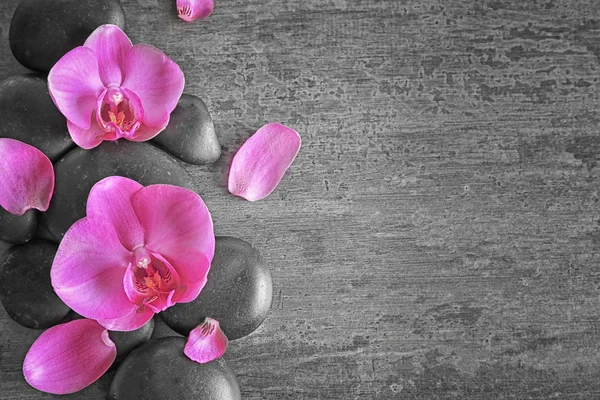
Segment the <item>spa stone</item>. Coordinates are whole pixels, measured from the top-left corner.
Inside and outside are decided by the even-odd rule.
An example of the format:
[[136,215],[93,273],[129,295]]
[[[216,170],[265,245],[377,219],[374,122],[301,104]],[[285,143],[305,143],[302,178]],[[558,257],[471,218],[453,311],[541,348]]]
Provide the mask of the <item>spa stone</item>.
[[58,246],[51,242],[35,239],[26,244],[11,247],[4,255],[0,261],[0,299],[7,312],[15,321],[24,326],[35,329],[45,329],[61,323],[67,316],[70,310],[55,293],[51,284],[50,270]]
[[65,54],[74,48],[83,45],[88,36],[99,26],[105,24],[114,24],[123,29],[125,24],[125,17],[120,2],[116,0],[22,0],[17,7],[11,21],[9,33],[9,44],[14,57],[24,66],[35,71],[48,72],[57,61]]
[[218,320],[222,329],[230,341],[245,336],[256,330],[265,319],[270,309],[272,300],[272,282],[271,275],[267,267],[263,264],[259,253],[248,242],[232,237],[216,237],[215,253],[208,276],[208,281],[198,297],[194,301],[187,303],[178,303],[159,314],[165,323],[175,331],[185,336],[193,329],[203,322],[207,316]]
[[57,160],[71,148],[76,147],[68,132],[65,118],[55,106],[49,94],[46,80],[39,76],[32,75],[18,75],[10,77],[0,82],[0,113],[2,120],[0,127],[0,138],[11,138],[31,145],[39,149],[53,162]]
[[188,163],[199,165],[213,163],[220,157],[221,149],[215,131],[211,116],[205,104],[199,97],[187,94],[182,94],[177,106],[171,114],[170,121],[166,129],[153,139],[157,143],[164,148],[171,154]]
[[20,216],[8,212],[4,208],[0,207],[0,240],[14,244],[22,244],[27,242],[33,238],[37,227],[38,215],[38,210],[34,209],[30,209]]
[[153,318],[141,327],[133,331],[109,331],[109,337],[115,344],[117,348],[117,356],[113,364],[114,365],[119,364],[134,350],[145,343],[149,341],[153,333],[155,325],[155,320]]
[[116,373],[109,390],[108,399],[115,400],[160,400],[202,399],[237,400],[241,399],[241,395],[239,385],[235,376],[222,358],[203,364],[195,362],[185,356],[183,350],[187,339],[180,337],[167,337],[152,340],[131,353],[121,365]]

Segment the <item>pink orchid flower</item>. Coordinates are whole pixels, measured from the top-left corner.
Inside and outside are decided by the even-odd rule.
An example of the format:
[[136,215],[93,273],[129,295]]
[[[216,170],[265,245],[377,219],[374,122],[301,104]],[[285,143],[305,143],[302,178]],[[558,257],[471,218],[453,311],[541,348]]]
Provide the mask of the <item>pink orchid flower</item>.
[[33,208],[43,211],[47,210],[53,193],[55,177],[52,163],[44,153],[32,146],[14,139],[0,137],[0,206],[12,214],[22,215],[28,210]]
[[184,88],[184,76],[178,65],[153,46],[142,44],[133,45],[124,32],[116,25],[103,25],[96,29],[89,37],[83,45],[72,50],[61,58],[49,72],[48,81],[49,92],[56,106],[66,118],[69,132],[74,142],[82,148],[89,149],[97,146],[104,140],[114,141],[120,138],[135,141],[146,141],[155,136],[165,128],[169,121],[170,115],[176,106]]
[[91,190],[87,202],[86,216],[71,226],[61,242],[51,269],[52,284],[57,295],[71,308],[84,317],[97,320],[100,324],[110,330],[129,331],[141,327],[155,314],[179,302],[183,303],[193,301],[204,287],[214,252],[215,241],[211,216],[199,195],[187,189],[170,185],[152,185],[144,187],[133,180],[116,176],[101,179]]
[[200,19],[206,18],[212,14],[214,8],[214,4],[213,0],[177,0],[177,10],[179,18],[186,22],[191,22]]

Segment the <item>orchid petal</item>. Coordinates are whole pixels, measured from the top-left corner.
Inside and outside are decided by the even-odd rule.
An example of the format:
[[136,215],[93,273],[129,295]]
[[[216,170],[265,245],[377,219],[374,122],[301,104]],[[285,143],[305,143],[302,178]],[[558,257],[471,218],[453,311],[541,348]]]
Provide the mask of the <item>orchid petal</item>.
[[300,148],[301,138],[297,132],[283,125],[275,123],[270,123],[261,128],[243,144],[234,157],[230,168],[228,186],[229,191],[234,195],[242,197],[250,201],[255,201],[265,198],[274,190],[295,158]]
[[[137,95],[131,91],[124,88],[111,88],[104,91],[98,99],[95,115],[97,124],[105,131],[104,140],[116,140],[122,137],[129,139],[141,124],[144,112],[141,101]],[[126,109],[120,111],[122,112],[120,124],[116,120],[117,116],[113,113],[112,118],[110,114],[111,103],[118,108],[119,104],[126,104]],[[117,110],[115,114],[121,114]]]
[[228,345],[228,340],[224,333],[221,329],[217,320],[210,318],[206,318],[204,322],[190,332],[187,343],[184,348],[184,354],[193,361],[200,363],[207,363],[221,357],[225,352]]
[[161,274],[163,285],[169,286],[174,284],[179,287],[180,280],[180,276],[178,272],[169,261],[164,258],[161,254],[157,253],[152,253],[152,260],[153,268]]
[[122,86],[136,93],[141,100],[144,111],[143,124],[149,126],[156,126],[162,124],[166,118],[175,108],[184,88],[184,78],[183,73],[177,64],[170,59],[161,51],[150,45],[137,44],[128,51],[125,61],[125,77]]
[[104,136],[106,133],[97,123],[94,118],[94,121],[91,121],[90,128],[86,130],[79,127],[73,123],[67,120],[67,127],[70,135],[74,142],[80,147],[84,149],[91,149],[99,145],[103,140],[107,140]]
[[[143,106],[140,98],[133,92],[125,88],[119,89],[127,96],[129,103],[130,110],[134,112],[135,118],[135,123],[128,132],[122,132],[122,134],[127,140],[131,140],[136,133],[139,128],[142,124],[144,112]],[[118,131],[121,131],[120,127]]]
[[141,142],[149,140],[156,136],[165,129],[169,122],[171,116],[167,116],[167,118],[163,122],[158,125],[150,127],[142,124],[135,132],[132,137],[127,139],[136,142]]
[[73,124],[84,130],[90,129],[91,123],[90,117],[95,109],[98,98],[104,89],[99,73],[98,61],[93,50],[82,46],[72,50],[61,58],[50,71],[48,77],[48,84],[49,92],[56,106],[67,119]]
[[212,13],[214,8],[214,4],[213,0],[177,0],[177,9],[179,18],[187,22],[190,22],[208,17]]
[[107,87],[111,85],[120,86],[123,80],[123,67],[125,64],[125,57],[128,50],[132,47],[132,43],[125,33],[117,26],[106,24],[99,27],[91,34],[85,42],[84,46],[92,49],[97,57],[98,65],[99,75],[103,84]]
[[199,251],[190,251],[187,258],[181,257],[177,258],[176,262],[182,273],[180,283],[181,287],[185,287],[185,291],[175,299],[177,303],[185,303],[190,302],[196,299],[207,282],[207,276],[203,272],[209,270],[211,264],[203,253]]
[[115,229],[120,241],[125,248],[131,251],[135,248],[144,244],[144,231],[133,209],[131,201],[132,195],[144,187],[134,180],[118,176],[112,176],[104,179],[95,184],[90,191],[87,201],[87,216],[96,216],[104,219],[112,225]]
[[25,357],[23,365],[23,371],[26,381],[33,387],[41,391],[56,394],[66,394],[76,392],[93,383],[108,370],[116,357],[117,351],[115,344],[111,341],[107,330],[95,321],[87,319],[81,319],[52,327],[44,332],[33,344]]
[[178,270],[174,268],[172,264],[159,253],[152,253],[153,257],[164,264],[165,268],[169,269],[171,277],[177,284],[177,288],[175,292],[170,295],[166,302],[167,308],[178,302],[190,302],[195,300],[207,282],[207,274],[204,273],[210,269],[210,263],[202,252],[190,250],[187,254],[187,258],[181,258],[177,260],[179,262],[178,266],[183,275],[179,274]]
[[[90,117],[90,125],[89,129],[82,129],[67,119],[67,127],[70,135],[74,142],[80,147],[86,149],[90,149],[99,145],[103,140],[107,140],[107,132],[103,130],[99,124],[95,115],[100,104],[98,100],[96,109]],[[99,97],[99,101],[105,96],[107,89],[102,91]],[[116,140],[116,136],[115,138],[112,140]]]
[[[188,281],[198,282],[206,277],[214,254],[214,246],[215,240],[211,216],[205,204],[199,195],[187,189],[170,185],[150,185],[135,193],[132,198],[133,207],[145,231],[146,247],[150,250],[161,255],[176,268],[181,277]],[[196,257],[197,253],[204,257]]]
[[47,210],[53,193],[55,176],[52,164],[46,155],[34,147],[14,139],[0,138],[0,184],[0,206],[11,214],[22,215],[29,209],[33,208],[43,211]]
[[149,288],[138,279],[135,274],[135,265],[130,264],[127,269],[124,275],[123,280],[123,286],[126,294],[130,302],[139,306],[142,306],[144,301],[150,294]]
[[122,317],[114,319],[99,319],[97,320],[99,324],[112,331],[132,331],[138,329],[151,320],[155,313],[150,309],[145,307],[143,308],[138,308],[134,309],[128,314]]
[[71,226],[62,239],[55,257],[51,271],[52,284],[58,296],[73,310],[85,317],[95,319],[111,319],[123,317],[137,307],[129,301],[123,288],[123,279],[131,254],[121,243],[114,228],[103,217],[84,217]]

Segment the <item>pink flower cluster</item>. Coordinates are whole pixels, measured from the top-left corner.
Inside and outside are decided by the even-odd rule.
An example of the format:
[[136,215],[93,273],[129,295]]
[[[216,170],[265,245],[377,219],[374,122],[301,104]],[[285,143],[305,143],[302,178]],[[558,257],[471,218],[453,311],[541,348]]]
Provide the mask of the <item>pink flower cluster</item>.
[[[116,349],[107,330],[131,331],[140,328],[158,313],[175,304],[193,301],[205,285],[214,252],[215,240],[211,215],[200,196],[190,190],[170,185],[150,185],[145,187],[130,179],[113,175],[98,182],[89,192],[85,217],[73,224],[61,242],[52,266],[51,277],[53,288],[65,304],[85,318],[50,328],[35,341],[25,359],[23,369],[27,383],[40,390],[57,394],[73,393],[94,382],[109,368],[116,356]],[[133,45],[124,32],[114,25],[104,25],[95,30],[82,46],[74,49],[61,58],[48,74],[48,88],[53,101],[66,118],[68,130],[74,142],[83,148],[90,149],[107,140],[145,141],[160,133],[167,125],[184,87],[184,76],[180,68],[161,51],[149,45]],[[231,165],[228,186],[231,193],[251,201],[261,200],[273,191],[298,153],[301,141],[297,132],[280,124],[272,123],[262,127],[239,149]],[[43,212],[48,209],[54,186],[54,171],[50,160],[34,147],[12,139],[0,139],[0,206],[14,214],[20,215],[33,207]],[[189,358],[202,363],[218,358],[225,352],[227,341],[216,320],[209,319],[191,332],[184,352]],[[212,2],[178,1],[180,16],[187,21],[212,13]]]

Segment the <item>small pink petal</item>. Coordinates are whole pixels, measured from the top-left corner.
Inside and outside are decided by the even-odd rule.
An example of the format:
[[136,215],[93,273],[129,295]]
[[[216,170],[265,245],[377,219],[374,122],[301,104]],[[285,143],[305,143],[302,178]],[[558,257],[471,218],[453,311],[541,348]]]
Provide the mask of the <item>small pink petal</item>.
[[95,321],[87,319],[79,319],[67,323],[55,326],[45,331],[33,344],[26,355],[23,365],[23,371],[26,381],[33,387],[41,391],[56,394],[69,394],[81,390],[94,382],[107,371],[115,359],[117,352],[115,344],[111,341],[107,330]]
[[144,245],[144,231],[133,209],[131,200],[134,193],[142,189],[144,187],[134,180],[118,176],[110,176],[96,183],[90,191],[87,202],[86,216],[96,216],[104,219],[110,223],[115,229],[118,236],[123,246],[130,251],[139,246]]
[[0,138],[0,206],[10,213],[17,215],[23,215],[27,210],[34,208],[43,211],[47,210],[53,193],[55,176],[52,164],[48,158],[37,148],[14,139]]
[[123,80],[123,69],[125,62],[125,57],[128,50],[132,47],[132,43],[125,33],[118,27],[118,26],[106,24],[99,27],[91,34],[85,42],[84,46],[91,48],[94,52],[98,61],[99,70],[99,74],[103,84],[107,87],[111,85],[120,86]]
[[99,145],[103,140],[108,140],[103,137],[106,133],[98,124],[94,118],[90,125],[90,129],[83,129],[79,127],[73,123],[67,120],[67,127],[70,135],[74,142],[80,147],[84,149],[91,149]]
[[301,139],[298,133],[292,129],[278,123],[269,123],[261,128],[243,144],[234,157],[232,163],[229,174],[228,189],[234,195],[242,197],[250,201],[255,201],[265,198],[274,190],[295,158],[301,146]]
[[228,340],[224,333],[221,329],[217,320],[210,318],[206,318],[204,322],[190,332],[187,343],[184,348],[184,354],[193,361],[200,363],[207,363],[221,357],[225,352],[228,344]]
[[211,216],[206,206],[200,196],[194,192],[184,188],[170,185],[150,185],[135,193],[132,199],[133,207],[146,233],[146,247],[153,252],[158,253],[174,266],[181,277],[188,282],[201,282],[206,278],[214,253],[215,240]]
[[122,317],[114,319],[99,319],[97,320],[99,324],[112,331],[133,331],[145,325],[155,314],[150,308],[140,308],[132,310],[129,314]]
[[150,127],[142,124],[135,132],[133,136],[127,139],[136,142],[141,142],[149,140],[156,136],[165,129],[168,124],[170,119],[170,114],[163,122],[158,125]]
[[214,8],[214,4],[213,0],[177,0],[177,9],[179,18],[187,22],[190,22],[208,17],[212,13]]
[[52,265],[51,272],[52,284],[57,295],[71,308],[76,312],[85,317],[95,319],[111,319],[123,317],[137,307],[129,301],[123,288],[123,277],[132,255],[121,243],[114,228],[104,218],[95,216],[82,218],[70,227],[60,244]]
[[175,108],[184,88],[184,77],[183,73],[177,64],[167,57],[164,53],[152,46],[138,43],[127,52],[125,63],[125,77],[122,87],[133,91],[141,100],[144,111],[143,125],[156,126],[162,124]]
[[48,84],[49,92],[56,106],[67,119],[73,124],[87,131],[91,125],[91,116],[96,106],[98,98],[105,89],[99,75],[98,61],[93,50],[82,46],[74,49],[63,56],[51,69],[48,76]]

